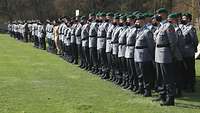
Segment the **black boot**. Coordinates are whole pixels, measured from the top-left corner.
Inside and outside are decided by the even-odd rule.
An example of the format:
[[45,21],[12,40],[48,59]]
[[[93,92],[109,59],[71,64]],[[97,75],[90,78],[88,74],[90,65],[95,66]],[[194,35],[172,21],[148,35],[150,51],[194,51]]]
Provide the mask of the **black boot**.
[[153,99],[152,101],[154,102],[158,101],[162,101],[165,102],[166,100],[166,96],[164,95],[159,95],[158,97]]
[[151,94],[151,90],[145,90],[144,93],[144,95],[142,96],[147,97],[151,97],[152,95]]
[[175,97],[178,98],[182,97],[182,92],[180,88],[177,88]]
[[122,78],[122,83],[119,85],[122,87],[124,87],[126,83],[124,78],[123,80]]
[[174,106],[175,104],[174,97],[172,96],[167,96],[166,101],[162,100],[160,104],[162,106]]

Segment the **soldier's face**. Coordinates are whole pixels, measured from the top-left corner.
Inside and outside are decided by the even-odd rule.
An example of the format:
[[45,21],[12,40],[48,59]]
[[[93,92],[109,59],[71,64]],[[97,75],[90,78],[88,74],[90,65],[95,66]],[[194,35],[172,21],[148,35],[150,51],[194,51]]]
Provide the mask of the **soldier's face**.
[[182,20],[187,21],[187,17],[185,15],[184,17],[183,15]]
[[176,19],[174,19],[168,18],[168,21],[172,24],[176,24],[177,23]]
[[109,16],[106,16],[107,21],[108,20],[111,20],[113,18]]
[[119,22],[118,19],[113,19],[113,23],[119,24],[117,23]]
[[119,23],[120,21],[120,23],[124,23],[124,20],[120,19]]
[[145,25],[144,24],[144,20],[142,19],[138,19],[140,20],[136,20],[135,24],[141,26]]
[[167,19],[167,14],[165,13],[161,13],[157,15],[161,16],[159,17],[162,17],[162,21],[163,20]]

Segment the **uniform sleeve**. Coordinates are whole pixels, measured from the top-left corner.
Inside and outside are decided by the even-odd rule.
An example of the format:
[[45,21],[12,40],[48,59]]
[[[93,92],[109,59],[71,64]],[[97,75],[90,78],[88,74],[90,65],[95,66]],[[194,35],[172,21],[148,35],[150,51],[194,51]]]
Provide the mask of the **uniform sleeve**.
[[176,44],[176,35],[174,27],[172,25],[168,25],[170,26],[168,27],[166,32],[168,37],[169,44],[171,51],[172,56],[173,54],[173,58],[175,58]]
[[196,30],[195,28],[191,28],[190,32],[189,33],[191,37],[191,39],[195,49],[195,52],[197,52],[197,47],[199,42],[198,39],[197,35]]
[[184,48],[185,42],[184,37],[182,33],[181,29],[177,31],[177,44],[178,48],[182,54],[184,52]]
[[150,53],[153,59],[154,59],[155,55],[154,52],[155,54],[155,46],[154,42],[153,33],[150,31],[149,30],[146,37],[147,39],[147,45],[150,51]]

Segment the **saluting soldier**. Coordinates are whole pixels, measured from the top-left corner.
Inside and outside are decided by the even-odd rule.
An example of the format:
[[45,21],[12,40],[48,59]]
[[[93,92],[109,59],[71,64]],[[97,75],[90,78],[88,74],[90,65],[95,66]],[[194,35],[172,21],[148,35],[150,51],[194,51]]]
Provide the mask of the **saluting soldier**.
[[155,59],[156,64],[157,74],[161,80],[162,81],[159,87],[159,90],[160,96],[157,100],[161,99],[161,105],[165,105],[169,106],[170,105],[174,105],[175,103],[174,94],[175,96],[175,79],[174,65],[176,42],[176,36],[174,27],[166,20],[168,11],[164,8],[159,8],[161,9],[157,10],[158,15],[162,18],[161,25],[161,26],[159,29],[158,34],[156,37]]

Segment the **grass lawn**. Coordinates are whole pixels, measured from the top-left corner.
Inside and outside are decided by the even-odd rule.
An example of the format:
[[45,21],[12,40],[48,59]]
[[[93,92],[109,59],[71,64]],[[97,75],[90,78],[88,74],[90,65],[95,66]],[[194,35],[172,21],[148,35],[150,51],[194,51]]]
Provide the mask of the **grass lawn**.
[[[7,35],[3,34],[0,34],[0,113],[200,113],[200,79],[198,76],[197,87],[197,92],[193,94],[184,93],[184,97],[176,100],[176,107],[160,107],[159,103],[155,102],[151,102],[152,98],[145,98],[126,90],[124,90],[110,82],[102,80],[96,76],[89,73],[78,68],[77,66],[67,63],[57,56],[46,52],[46,51],[39,50],[32,47],[32,44],[26,44],[11,38]],[[200,76],[200,61],[197,61],[197,75]]]

